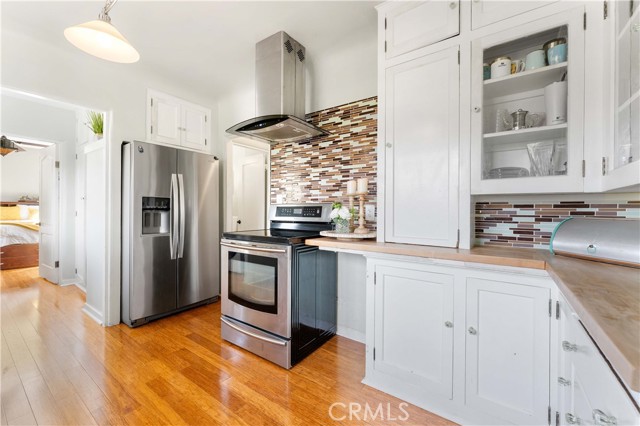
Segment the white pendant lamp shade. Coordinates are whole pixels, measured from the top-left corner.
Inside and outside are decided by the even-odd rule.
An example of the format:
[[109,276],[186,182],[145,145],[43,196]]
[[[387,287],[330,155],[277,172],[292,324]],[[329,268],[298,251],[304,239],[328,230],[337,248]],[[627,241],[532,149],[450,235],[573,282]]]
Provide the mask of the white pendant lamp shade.
[[76,47],[92,55],[109,61],[121,63],[133,63],[138,61],[140,57],[138,52],[114,26],[107,22],[102,20],[95,20],[64,29],[64,34],[67,40]]

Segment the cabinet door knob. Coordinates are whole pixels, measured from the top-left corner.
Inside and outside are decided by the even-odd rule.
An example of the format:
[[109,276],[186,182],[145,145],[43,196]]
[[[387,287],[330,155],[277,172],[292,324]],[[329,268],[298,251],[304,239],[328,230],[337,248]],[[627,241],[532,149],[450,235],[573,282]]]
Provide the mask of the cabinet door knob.
[[571,381],[566,379],[562,377],[558,377],[558,383],[563,386],[569,386],[571,383]]
[[468,331],[470,335],[475,335],[477,334],[477,330],[473,327],[469,327]]
[[393,147],[392,146],[392,144],[390,143],[386,143],[386,147],[389,148]]
[[570,413],[566,413],[565,418],[567,423],[573,425],[580,425],[581,423],[581,419],[578,417]]
[[480,107],[474,107],[474,112],[478,113],[482,110],[481,109]]
[[617,421],[615,417],[607,415],[602,411],[598,409],[594,409],[592,413],[595,425],[602,426],[610,426],[617,425]]
[[562,349],[567,352],[577,352],[578,350],[578,346],[567,341],[563,341],[562,344]]
[[450,321],[446,321],[445,324],[446,327],[449,328],[453,328],[453,323]]
[[457,2],[450,2],[449,6],[451,10],[452,9],[455,9],[457,6]]

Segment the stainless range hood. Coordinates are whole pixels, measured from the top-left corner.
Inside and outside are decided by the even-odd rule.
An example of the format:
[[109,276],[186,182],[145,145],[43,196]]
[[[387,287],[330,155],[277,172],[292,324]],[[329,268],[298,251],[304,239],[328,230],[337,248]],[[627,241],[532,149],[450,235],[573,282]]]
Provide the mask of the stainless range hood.
[[257,117],[244,121],[228,129],[228,133],[272,143],[304,141],[327,132],[305,121],[305,48],[287,34],[281,31],[256,44],[256,111]]

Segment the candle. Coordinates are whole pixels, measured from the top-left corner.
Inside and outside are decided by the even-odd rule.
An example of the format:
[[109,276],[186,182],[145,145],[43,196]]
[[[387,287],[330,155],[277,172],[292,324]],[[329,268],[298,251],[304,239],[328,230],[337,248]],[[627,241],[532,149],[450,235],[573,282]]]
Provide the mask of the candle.
[[347,194],[355,194],[356,192],[356,188],[357,184],[355,180],[352,180],[347,182]]
[[366,178],[362,178],[357,180],[357,192],[360,193],[367,193],[368,191],[368,179]]

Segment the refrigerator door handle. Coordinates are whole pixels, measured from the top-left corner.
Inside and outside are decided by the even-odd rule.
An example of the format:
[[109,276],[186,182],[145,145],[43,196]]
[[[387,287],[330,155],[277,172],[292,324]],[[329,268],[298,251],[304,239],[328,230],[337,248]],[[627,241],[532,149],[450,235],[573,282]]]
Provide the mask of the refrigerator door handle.
[[178,239],[176,233],[178,231],[178,227],[179,213],[177,207],[177,199],[179,198],[178,187],[178,180],[176,174],[172,174],[171,177],[170,208],[171,213],[170,228],[169,238],[170,244],[170,255],[171,259],[176,259],[177,255],[178,243]]
[[186,215],[185,200],[184,179],[182,174],[178,174],[179,194],[179,200],[180,208],[179,212],[180,220],[178,255],[177,253],[178,258],[182,258],[184,253],[185,230],[186,226]]

